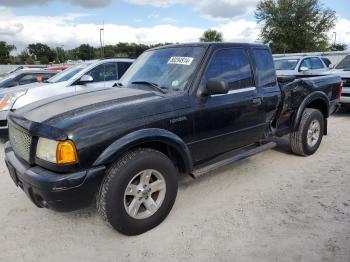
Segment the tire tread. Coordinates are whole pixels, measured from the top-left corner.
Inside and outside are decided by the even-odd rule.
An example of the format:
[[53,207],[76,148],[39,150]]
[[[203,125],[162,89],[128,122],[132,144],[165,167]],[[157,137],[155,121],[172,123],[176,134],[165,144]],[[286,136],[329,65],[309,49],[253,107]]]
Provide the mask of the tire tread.
[[311,116],[316,112],[319,112],[319,110],[311,108],[306,108],[303,113],[299,128],[298,130],[291,133],[290,138],[290,144],[292,152],[297,155],[303,156],[307,156],[307,155],[304,150],[303,139],[303,131],[307,128],[306,125]]

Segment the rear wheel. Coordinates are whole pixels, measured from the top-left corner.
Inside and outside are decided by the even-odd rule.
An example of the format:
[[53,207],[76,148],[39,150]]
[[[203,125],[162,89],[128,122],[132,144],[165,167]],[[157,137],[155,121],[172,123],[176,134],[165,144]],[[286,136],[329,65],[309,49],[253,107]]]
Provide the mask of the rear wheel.
[[299,130],[291,133],[290,142],[291,148],[294,153],[298,155],[306,156],[314,154],[318,149],[321,143],[324,133],[324,118],[322,114],[319,110],[315,109],[307,108],[303,113],[300,125]]
[[124,234],[129,235],[135,235],[143,233],[151,229],[161,223],[169,213],[175,201],[177,193],[177,171],[170,159],[161,152],[151,149],[137,149],[127,153],[112,165],[107,172],[106,176],[101,185],[97,199],[97,207],[99,212],[115,229]]

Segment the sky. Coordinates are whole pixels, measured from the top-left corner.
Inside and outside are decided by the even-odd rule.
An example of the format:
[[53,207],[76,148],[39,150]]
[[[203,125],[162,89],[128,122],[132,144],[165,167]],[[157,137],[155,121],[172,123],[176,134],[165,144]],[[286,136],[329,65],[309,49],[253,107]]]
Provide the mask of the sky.
[[[258,0],[0,0],[0,41],[5,41],[18,47],[19,51],[30,43],[40,42],[45,43],[52,47],[62,46],[66,49],[73,48],[83,43],[87,43],[94,46],[99,46],[99,40],[100,28],[104,27],[104,35],[103,40],[105,44],[115,44],[119,42],[132,42],[150,44],[169,42],[196,42],[207,28],[219,30],[223,33],[225,41],[242,42],[254,42],[258,40],[260,29],[254,17],[254,12]],[[335,29],[328,33],[331,40],[334,36],[333,32],[337,32],[337,41],[350,45],[350,21],[349,0],[321,0],[323,5],[336,11],[338,21]]]

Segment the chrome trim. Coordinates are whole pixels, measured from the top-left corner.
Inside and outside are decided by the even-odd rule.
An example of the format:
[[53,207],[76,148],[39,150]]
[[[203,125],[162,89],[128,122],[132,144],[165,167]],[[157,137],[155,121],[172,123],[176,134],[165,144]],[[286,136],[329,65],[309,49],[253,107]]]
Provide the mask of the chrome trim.
[[212,95],[213,97],[217,96],[221,96],[230,94],[234,94],[246,92],[255,91],[256,89],[256,87],[249,87],[245,88],[232,90],[228,90],[230,91],[226,94],[222,94]]

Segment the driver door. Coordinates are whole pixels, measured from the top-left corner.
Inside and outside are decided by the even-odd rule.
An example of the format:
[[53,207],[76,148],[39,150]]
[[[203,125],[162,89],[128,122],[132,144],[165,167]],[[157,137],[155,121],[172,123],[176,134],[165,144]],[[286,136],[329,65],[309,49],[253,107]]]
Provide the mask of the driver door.
[[195,162],[204,161],[223,153],[248,145],[257,141],[262,138],[266,125],[264,112],[260,108],[262,104],[256,88],[248,50],[241,48],[226,48],[215,51],[211,60],[208,65],[203,77],[200,88],[204,86],[209,79],[214,79],[223,80],[228,84],[229,90],[228,94],[212,95],[204,98],[198,104],[194,114],[195,137],[198,139],[189,145]]

